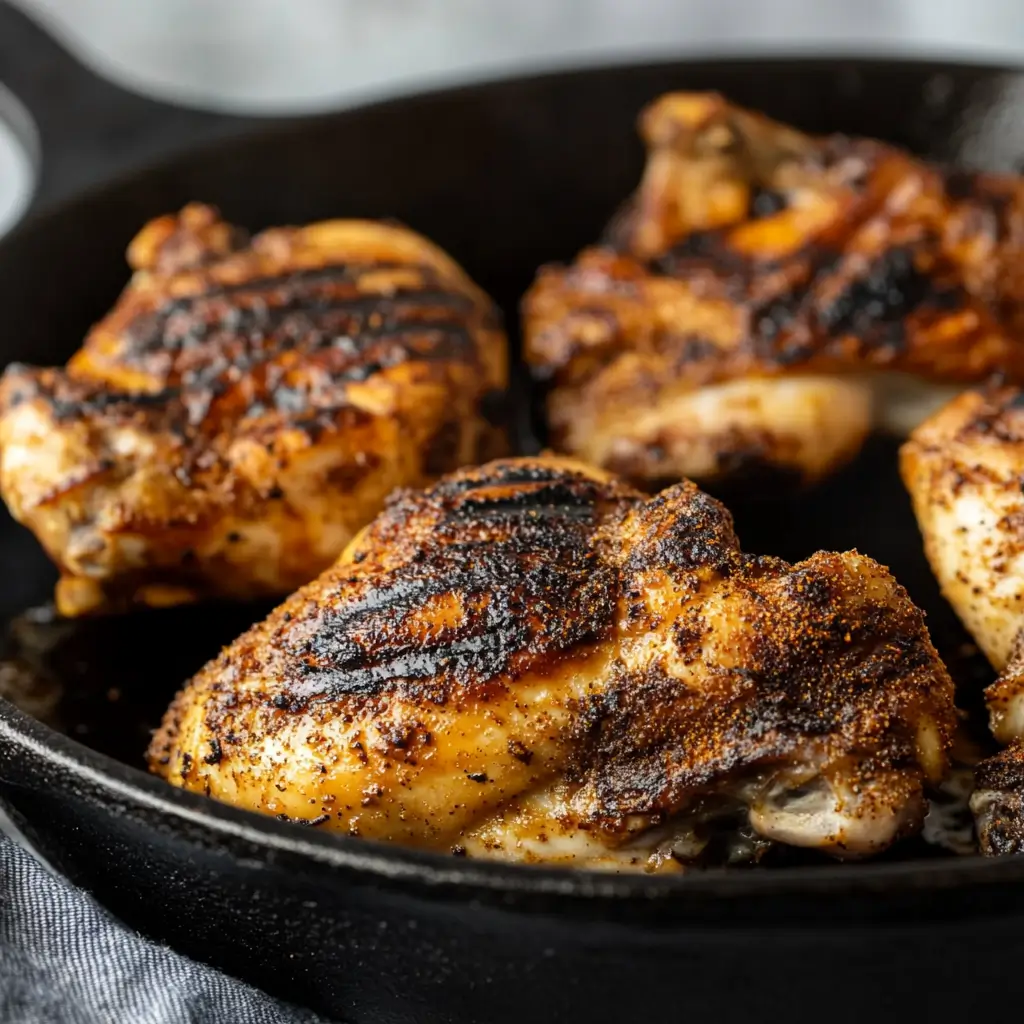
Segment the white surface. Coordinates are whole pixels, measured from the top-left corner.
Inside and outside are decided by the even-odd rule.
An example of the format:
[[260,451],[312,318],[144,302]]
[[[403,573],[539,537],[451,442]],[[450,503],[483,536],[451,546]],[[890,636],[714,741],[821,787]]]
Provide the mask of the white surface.
[[722,0],[15,0],[22,8],[45,16],[90,63],[118,80],[162,96],[230,109],[288,111],[331,107],[355,95],[377,94],[424,83],[473,78],[501,71],[642,55],[720,51],[740,52],[892,50],[939,55],[958,53],[992,60],[1015,59],[1024,52],[1024,11],[1019,0]]
[[0,235],[13,225],[26,207],[31,196],[34,177],[34,138],[30,120],[21,105],[0,84]]

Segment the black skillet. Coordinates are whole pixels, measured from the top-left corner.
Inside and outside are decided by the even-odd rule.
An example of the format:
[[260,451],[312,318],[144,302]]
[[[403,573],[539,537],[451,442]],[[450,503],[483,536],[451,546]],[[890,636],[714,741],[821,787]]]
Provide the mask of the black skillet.
[[[252,815],[173,789],[139,770],[147,734],[178,682],[257,615],[253,608],[179,610],[69,628],[21,615],[10,628],[9,657],[0,678],[37,717],[0,700],[0,800],[24,834],[49,860],[133,927],[292,1001],[349,1021],[535,1021],[661,1019],[885,1021],[910,1012],[922,1018],[971,1020],[1008,996],[1024,948],[1024,859],[942,858],[920,843],[865,866],[812,863],[752,869],[712,869],[670,879],[506,867],[338,837]],[[0,5],[0,74],[41,120],[45,201],[66,193],[71,172],[99,181],[112,154],[128,164],[168,149],[166,125],[206,144],[44,208],[0,244],[0,361],[63,362],[125,281],[124,245],[143,220],[197,198],[219,204],[228,217],[252,228],[334,215],[396,216],[448,248],[499,301],[515,329],[515,305],[539,263],[569,256],[591,238],[636,181],[642,163],[633,123],[642,104],[668,88],[711,88],[810,130],[875,134],[937,158],[1006,169],[1024,155],[1024,126],[1015,113],[1024,75],[1006,70],[888,60],[693,61],[674,65],[604,68],[462,88],[244,132],[240,120],[174,110],[127,95],[84,72],[12,10]],[[810,496],[735,509],[747,547],[797,558],[819,547],[858,547],[888,563],[926,608],[937,643],[960,672],[966,704],[985,678],[976,661],[960,658],[965,639],[926,571],[910,512],[895,475],[893,444],[877,440],[855,466]],[[0,615],[8,619],[47,600],[54,574],[30,537],[5,518],[0,525]]]

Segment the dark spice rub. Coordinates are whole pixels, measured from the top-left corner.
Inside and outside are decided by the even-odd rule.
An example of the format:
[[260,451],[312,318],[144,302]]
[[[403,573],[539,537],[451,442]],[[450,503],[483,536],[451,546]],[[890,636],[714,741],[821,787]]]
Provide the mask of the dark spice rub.
[[975,818],[980,853],[990,856],[1024,853],[1024,745],[1017,741],[997,754],[979,763],[975,771],[975,790],[971,797],[970,806]]
[[110,314],[94,327],[65,370],[9,366],[0,385],[0,487],[14,515],[33,530],[62,571],[57,603],[68,616],[135,603],[161,604],[209,596],[245,597],[285,594],[326,568],[396,486],[423,485],[441,473],[502,452],[502,430],[487,417],[507,383],[506,342],[495,308],[449,257],[424,239],[400,227],[365,221],[337,221],[265,231],[250,240],[206,206],[194,205],[146,225],[128,251],[135,274]]
[[661,97],[644,112],[639,126],[648,150],[647,168],[637,192],[614,220],[601,244],[583,251],[572,265],[543,267],[523,304],[526,357],[537,376],[549,383],[548,416],[555,446],[645,484],[672,478],[714,479],[733,476],[738,456],[815,480],[855,454],[872,426],[904,434],[954,387],[985,380],[994,373],[1024,384],[1024,279],[1024,180],[962,171],[954,176],[881,142],[842,136],[814,138],[709,94],[677,93]]
[[400,491],[333,567],[231,645],[179,693],[149,751],[152,768],[173,783],[265,813],[305,819],[329,814],[322,827],[479,856],[634,870],[670,869],[699,856],[710,837],[705,826],[719,812],[742,816],[763,837],[852,857],[870,854],[920,827],[926,786],[943,776],[955,717],[951,682],[929,640],[921,614],[884,568],[857,553],[818,554],[798,565],[742,553],[727,509],[687,482],[650,499],[599,470],[562,458],[502,460],[447,476],[426,491]]

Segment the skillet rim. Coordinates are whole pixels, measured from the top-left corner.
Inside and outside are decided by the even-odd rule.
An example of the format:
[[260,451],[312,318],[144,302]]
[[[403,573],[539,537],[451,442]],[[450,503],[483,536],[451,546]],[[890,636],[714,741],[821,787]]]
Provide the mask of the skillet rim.
[[[0,696],[0,745],[12,755],[41,763],[93,791],[111,793],[122,803],[158,812],[177,827],[197,825],[225,843],[224,852],[234,856],[231,843],[245,843],[268,852],[296,855],[327,869],[352,870],[383,882],[418,882],[432,889],[474,889],[498,893],[610,900],[615,902],[684,900],[690,896],[734,900],[752,897],[879,893],[891,889],[926,892],[1024,882],[1024,857],[955,857],[888,862],[836,863],[760,871],[706,870],[666,876],[626,874],[467,859],[388,842],[306,829],[172,786],[153,775],[93,749],[47,725]],[[883,52],[870,55],[839,51],[788,54],[781,50],[768,55],[736,54],[641,61],[629,59],[581,63],[567,68],[485,77],[464,83],[399,93],[305,116],[256,119],[253,130],[236,132],[139,165],[39,208],[35,206],[0,239],[0,250],[17,244],[101,197],[112,197],[132,183],[155,173],[172,174],[179,168],[260,140],[283,139],[354,116],[557,80],[583,79],[601,74],[731,67],[776,70],[783,66],[869,72],[874,69],[940,74],[952,70],[983,75],[1022,75],[1024,64]],[[0,773],[0,789],[9,784]]]
[[[91,791],[111,794],[117,802],[153,810],[177,826],[196,825],[225,842],[225,851],[233,855],[232,844],[243,843],[269,852],[301,856],[321,868],[357,871],[386,883],[416,882],[433,889],[480,890],[500,893],[610,900],[616,902],[685,900],[688,896],[738,900],[750,897],[865,894],[898,888],[908,891],[933,891],[1024,882],[1024,857],[989,858],[978,856],[887,862],[836,863],[765,870],[710,869],[672,875],[614,874],[584,869],[549,867],[464,858],[404,845],[304,828],[174,787],[155,776],[93,749],[37,720],[0,697],[0,743],[14,755],[40,762]],[[0,791],[9,783],[0,775]]]

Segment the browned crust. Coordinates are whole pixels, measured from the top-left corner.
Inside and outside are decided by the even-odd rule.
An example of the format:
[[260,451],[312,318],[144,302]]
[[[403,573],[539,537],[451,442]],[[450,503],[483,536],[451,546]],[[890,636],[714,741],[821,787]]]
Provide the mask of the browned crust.
[[1024,611],[1024,592],[1011,584],[1024,546],[1024,504],[1021,487],[1024,468],[1024,395],[1018,387],[997,386],[963,392],[915,429],[900,451],[900,469],[923,534],[926,553],[946,598],[963,620],[1002,677],[989,691],[990,709],[996,714],[998,705],[1007,703],[1020,682],[1020,659],[1007,666]]
[[[18,518],[34,529],[67,576],[89,575],[88,585],[106,588],[109,602],[133,594],[148,576],[200,592],[281,593],[312,578],[339,553],[339,546],[326,550],[288,507],[301,477],[324,476],[314,488],[318,496],[336,495],[336,511],[324,511],[324,529],[339,531],[331,516],[348,515],[358,528],[378,511],[386,491],[397,484],[422,484],[459,464],[502,451],[502,425],[488,418],[507,382],[506,341],[494,306],[447,256],[410,231],[373,222],[333,222],[301,228],[274,228],[250,239],[207,207],[194,205],[145,227],[129,250],[136,274],[109,315],[95,326],[65,370],[9,366],[0,385],[0,433],[9,448],[21,406],[32,406],[49,439],[67,439],[53,470],[4,474],[4,497]],[[238,533],[232,520],[277,531],[286,552],[280,579],[266,585],[247,578],[240,558],[212,565],[203,552],[218,546],[210,532]],[[149,546],[143,565],[129,564],[117,544],[130,535]]]
[[994,386],[972,390],[947,405],[917,429],[906,448],[940,453],[951,445],[971,446],[977,443],[1017,445],[1024,442],[1024,392],[1020,387]]
[[535,374],[552,385],[549,404],[559,445],[558,408],[589,402],[647,407],[667,388],[695,388],[743,377],[892,369],[947,383],[982,381],[997,372],[1024,383],[1024,348],[1017,340],[1024,325],[1024,188],[1018,177],[946,172],[879,142],[842,136],[811,137],[730,104],[717,94],[664,95],[644,112],[640,124],[648,149],[648,167],[636,196],[618,216],[602,245],[584,250],[572,265],[543,267],[523,303],[525,355]]
[[980,852],[989,856],[1024,853],[1024,745],[1018,742],[978,764],[975,770],[975,792],[970,801],[974,813]]
[[[311,743],[330,719],[369,723],[402,708],[402,734],[366,753],[368,777],[384,762],[416,766],[431,737],[418,725],[430,708],[452,711],[515,700],[518,679],[571,672],[594,657],[611,658],[594,695],[575,706],[563,743],[565,770],[593,821],[609,833],[630,828],[630,815],[651,815],[648,823],[727,783],[792,763],[847,773],[869,787],[878,778],[913,790],[941,775],[955,724],[952,684],[930,641],[920,612],[886,570],[860,555],[819,554],[797,565],[741,553],[726,508],[687,483],[649,499],[599,472],[565,461],[521,459],[460,471],[425,492],[398,494],[333,569],[292,597],[204,669],[180,695],[149,749],[153,769],[178,784],[202,790],[205,780],[194,772],[198,752],[180,747],[180,716],[200,703],[203,729],[226,761],[223,771],[241,770],[266,736],[297,729]],[[926,718],[936,730],[938,760],[924,768],[917,729]],[[655,645],[647,656],[632,646],[646,636]]]
[[[186,459],[233,440],[240,424],[248,434],[268,438],[286,427],[314,435],[359,414],[349,397],[349,386],[397,368],[440,377],[450,362],[463,363],[488,386],[504,371],[484,344],[501,336],[497,310],[467,282],[430,262],[396,257],[304,255],[293,242],[302,229],[274,229],[252,240],[220,221],[205,227],[228,230],[241,248],[213,254],[201,248],[209,239],[195,239],[183,229],[198,217],[192,206],[174,222],[176,229],[138,270],[148,277],[129,286],[111,313],[95,327],[66,370],[34,370],[16,365],[8,368],[0,398],[0,413],[32,397],[46,400],[56,423],[81,418],[140,423],[179,438]],[[162,222],[153,222],[132,245],[147,252],[139,243]]]

